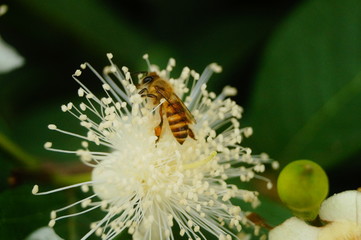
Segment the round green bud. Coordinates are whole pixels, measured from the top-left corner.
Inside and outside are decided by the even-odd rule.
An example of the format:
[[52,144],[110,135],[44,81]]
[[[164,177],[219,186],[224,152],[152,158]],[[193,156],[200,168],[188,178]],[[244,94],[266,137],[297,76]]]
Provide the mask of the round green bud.
[[292,211],[294,215],[304,220],[309,221],[314,220],[317,216],[321,204],[328,194],[329,187],[328,178],[324,170],[317,164],[309,160],[298,160],[288,164],[281,172],[278,178],[277,187],[279,196],[283,203]]

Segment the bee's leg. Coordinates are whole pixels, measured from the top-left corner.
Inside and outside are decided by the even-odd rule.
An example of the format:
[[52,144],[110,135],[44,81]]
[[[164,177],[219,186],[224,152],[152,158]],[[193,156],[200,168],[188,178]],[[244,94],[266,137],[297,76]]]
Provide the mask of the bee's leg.
[[188,129],[188,134],[192,139],[197,140],[195,137],[194,133],[193,132],[189,127]]
[[143,94],[139,96],[143,97],[147,97],[155,99],[152,101],[157,102],[157,96],[153,94]]
[[143,96],[144,94],[142,93],[147,92],[148,92],[148,89],[146,88],[144,88],[142,89],[137,93]]
[[159,113],[161,121],[160,122],[158,126],[154,129],[155,131],[155,136],[157,137],[156,144],[159,141],[162,130],[163,120],[163,112],[162,114],[163,107],[160,107],[159,109]]
[[148,94],[148,89],[146,88],[141,89],[138,93],[138,95],[139,93],[141,97],[144,97],[157,98],[157,96],[153,94]]
[[148,89],[146,88],[141,89],[138,93],[141,97],[146,97],[153,98],[157,99],[158,98],[157,96],[153,94],[149,94],[148,91]]
[[157,96],[153,94],[142,94],[139,96],[143,97],[156,98],[157,98]]

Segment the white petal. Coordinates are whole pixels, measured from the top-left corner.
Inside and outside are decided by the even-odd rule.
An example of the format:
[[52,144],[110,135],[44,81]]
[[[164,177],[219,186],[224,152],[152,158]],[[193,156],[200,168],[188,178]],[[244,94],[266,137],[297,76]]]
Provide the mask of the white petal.
[[8,10],[8,6],[4,4],[2,5],[0,5],[0,16],[4,15],[7,11]]
[[361,192],[354,190],[345,191],[334,195],[325,200],[322,204],[319,212],[320,218],[326,221],[349,221],[354,222],[361,221]]
[[320,232],[318,240],[330,240],[334,239],[351,240],[356,240],[361,239],[361,225],[358,224],[354,222],[350,222],[345,221],[341,222],[336,222],[330,223],[323,227],[321,231]]
[[58,236],[53,229],[54,228],[47,227],[43,227],[38,229],[29,235],[25,240],[64,240]]
[[287,220],[280,225],[276,227],[269,232],[269,240],[317,240],[318,234],[320,230],[316,227],[311,226],[307,224],[303,221],[295,217],[292,217]]
[[9,45],[0,37],[0,73],[5,73],[10,71],[23,65],[24,61],[24,58],[18,54],[14,48]]

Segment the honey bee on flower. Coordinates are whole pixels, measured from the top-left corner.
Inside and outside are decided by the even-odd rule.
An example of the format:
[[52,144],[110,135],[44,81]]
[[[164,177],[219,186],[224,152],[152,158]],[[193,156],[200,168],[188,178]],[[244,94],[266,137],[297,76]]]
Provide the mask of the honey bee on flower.
[[[252,132],[250,127],[240,128],[239,120],[243,109],[228,97],[236,94],[236,89],[226,86],[219,95],[207,91],[207,83],[213,73],[221,73],[221,67],[215,63],[209,64],[201,75],[185,66],[177,79],[170,76],[176,61],[171,58],[165,70],[160,70],[158,66],[151,64],[147,54],[144,58],[148,66],[148,74],[139,79],[133,78],[127,67],[118,68],[112,61],[112,55],[108,54],[110,65],[104,68],[103,77],[87,63],[81,65],[82,70],[77,70],[73,77],[80,85],[77,95],[84,100],[79,106],[69,103],[62,106],[62,110],[78,118],[82,126],[87,129],[86,136],[63,130],[53,124],[49,125],[49,129],[82,139],[82,149],[66,150],[55,148],[51,142],[45,143],[45,149],[78,155],[83,163],[93,168],[91,179],[85,182],[47,192],[39,192],[36,184],[32,193],[39,195],[47,194],[79,186],[83,191],[95,193],[68,206],[52,211],[49,226],[54,227],[55,223],[61,219],[89,212],[98,209],[104,213],[102,218],[91,223],[89,232],[85,233],[81,240],[87,239],[93,234],[104,240],[110,240],[126,230],[135,239],[175,239],[178,234],[186,239],[206,239],[205,233],[213,235],[219,239],[238,239],[235,231],[241,233],[243,226],[252,226],[256,228],[239,206],[233,204],[230,199],[239,199],[254,206],[259,205],[258,192],[242,189],[226,181],[231,178],[237,178],[241,181],[248,181],[254,178],[264,179],[271,188],[270,180],[259,175],[265,168],[264,164],[271,163],[274,167],[278,164],[272,161],[265,155],[251,155],[251,150],[240,145],[243,137],[248,137]],[[79,79],[84,69],[90,69],[99,79],[103,83],[104,97],[100,98],[91,92]],[[85,209],[77,214],[65,215],[64,211],[78,204]],[[107,147],[107,151],[91,151],[93,145],[101,145]]]
[[[163,110],[166,114],[168,123],[173,135],[180,144],[183,144],[186,138],[189,136],[194,139],[195,139],[194,133],[188,125],[196,122],[193,116],[188,109],[184,104],[180,98],[175,94],[173,89],[170,83],[166,80],[159,77],[154,71],[146,75],[142,80],[141,83],[142,90],[138,93],[143,97],[152,98],[154,105],[160,105],[159,109],[160,123],[155,129],[155,134],[157,137],[157,141],[158,141],[162,131],[163,121]],[[163,101],[161,104],[161,99]]]

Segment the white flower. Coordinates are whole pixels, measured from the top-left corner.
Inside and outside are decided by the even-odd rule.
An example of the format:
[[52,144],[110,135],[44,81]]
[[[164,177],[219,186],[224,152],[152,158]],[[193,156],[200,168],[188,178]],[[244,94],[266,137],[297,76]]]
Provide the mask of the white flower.
[[347,191],[331,196],[322,203],[319,213],[320,219],[326,223],[323,227],[317,227],[309,225],[303,221],[295,217],[289,219],[269,232],[269,240],[357,240],[361,239],[361,192],[354,190],[356,191]]
[[38,229],[29,235],[25,240],[64,240],[58,236],[55,232],[54,229],[47,226],[46,227],[42,227]]
[[[257,192],[241,189],[225,180],[238,177],[241,181],[248,181],[253,178],[264,179],[271,188],[269,180],[256,174],[264,171],[264,163],[272,162],[265,155],[251,156],[251,150],[240,145],[243,137],[251,134],[250,128],[240,128],[239,120],[243,109],[227,97],[236,93],[235,89],[228,87],[219,95],[207,91],[206,85],[213,72],[221,72],[221,67],[214,63],[209,65],[201,75],[185,67],[178,78],[171,78],[170,74],[175,64],[175,60],[171,58],[165,70],[149,63],[148,54],[144,56],[150,71],[156,71],[163,79],[168,79],[174,88],[175,93],[182,99],[195,118],[197,123],[190,126],[194,132],[196,140],[189,137],[180,145],[173,136],[168,126],[168,122],[164,121],[163,131],[157,144],[154,129],[161,119],[157,113],[160,106],[154,106],[149,99],[142,98],[128,69],[123,66],[120,71],[111,59],[112,55],[108,54],[110,66],[105,67],[103,78],[87,63],[81,65],[82,69],[89,68],[103,83],[104,97],[98,99],[78,78],[81,74],[81,70],[77,70],[73,76],[80,85],[78,96],[85,100],[77,107],[72,102],[62,106],[62,110],[75,116],[87,130],[85,136],[61,130],[52,123],[48,128],[82,139],[82,148],[77,150],[62,150],[53,148],[51,142],[45,143],[45,148],[54,151],[77,154],[86,165],[93,167],[91,181],[43,193],[38,193],[38,186],[34,186],[33,194],[45,194],[79,186],[86,192],[92,187],[94,194],[73,204],[52,212],[49,226],[53,226],[57,220],[78,214],[57,216],[63,211],[79,203],[84,209],[80,214],[96,209],[104,212],[104,218],[91,224],[91,230],[81,239],[86,239],[94,233],[103,239],[110,240],[117,236],[120,232],[125,231],[133,235],[133,239],[174,239],[176,234],[192,239],[205,239],[205,231],[221,239],[238,238],[225,225],[229,226],[239,232],[243,229],[241,225],[254,225],[245,216],[244,212],[239,207],[232,204],[231,199],[240,199],[254,206],[258,205]],[[90,145],[106,147],[106,149],[96,151],[90,150]],[[178,224],[179,232],[173,233],[171,228]]]
[[[23,65],[24,61],[24,58],[18,54],[16,50],[11,46],[4,41],[0,35],[0,73],[6,73]],[[1,16],[6,13],[8,9],[7,5],[0,5],[0,16]]]
[[1,5],[0,6],[0,16],[4,15],[8,10],[8,6],[4,4],[3,4]]

